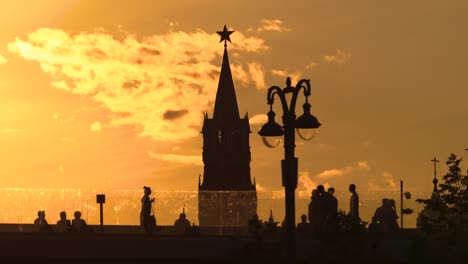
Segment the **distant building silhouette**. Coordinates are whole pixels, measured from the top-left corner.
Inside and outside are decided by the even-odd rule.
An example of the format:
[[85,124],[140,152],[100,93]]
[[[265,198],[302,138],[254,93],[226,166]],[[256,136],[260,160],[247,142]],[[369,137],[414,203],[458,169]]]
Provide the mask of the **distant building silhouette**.
[[[440,193],[438,189],[438,180],[434,171],[434,178],[432,182],[434,186],[433,187],[433,191],[430,199],[418,199],[418,202],[421,202],[425,204],[424,208],[422,209],[417,218],[417,228],[431,233],[435,232],[439,232],[448,230],[449,226],[448,218],[447,213],[447,207],[441,198]],[[435,158],[433,159],[434,163],[439,161]]]
[[203,181],[199,180],[199,220],[200,226],[247,226],[250,218],[256,214],[257,200],[255,183],[251,182],[250,167],[251,155],[249,141],[250,128],[247,113],[241,120],[239,113],[236,96],[227,53],[226,41],[230,40],[229,35],[234,31],[227,31],[226,26],[222,32],[218,32],[221,36],[221,41],[225,40],[225,47],[212,120],[205,112],[202,131],[203,137],[203,154],[204,170]]

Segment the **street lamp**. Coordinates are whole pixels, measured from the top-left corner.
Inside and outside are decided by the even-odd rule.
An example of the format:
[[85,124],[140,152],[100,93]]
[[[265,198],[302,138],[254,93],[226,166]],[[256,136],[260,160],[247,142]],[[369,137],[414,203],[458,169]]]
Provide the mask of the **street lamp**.
[[[258,133],[267,147],[273,148],[279,145],[284,137],[285,158],[281,161],[282,169],[282,183],[285,188],[285,201],[286,213],[285,222],[286,226],[288,254],[291,258],[295,258],[295,237],[294,233],[295,229],[295,190],[297,186],[298,176],[298,159],[294,157],[295,141],[295,136],[294,129],[297,129],[298,135],[305,140],[310,140],[317,134],[317,130],[321,125],[315,117],[310,112],[311,106],[307,100],[311,93],[310,81],[303,79],[298,82],[295,87],[291,86],[291,79],[288,77],[286,81],[286,88],[281,88],[277,86],[273,86],[268,89],[267,100],[267,104],[271,106],[268,115],[268,122],[264,125]],[[276,123],[273,108],[275,94],[279,97],[283,111],[283,126]],[[305,98],[305,102],[303,106],[304,113],[296,119],[295,108],[298,95],[302,88]],[[286,99],[286,94],[293,93],[289,105]]]

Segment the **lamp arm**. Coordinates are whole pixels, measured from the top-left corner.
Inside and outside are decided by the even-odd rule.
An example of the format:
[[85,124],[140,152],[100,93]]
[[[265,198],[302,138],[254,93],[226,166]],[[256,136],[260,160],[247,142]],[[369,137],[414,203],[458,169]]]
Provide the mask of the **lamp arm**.
[[[304,90],[304,95],[307,101],[311,93],[310,80],[306,79],[301,79],[297,84],[293,92],[293,96],[292,94],[290,109],[291,113],[294,113],[297,99],[297,97],[302,87]],[[303,85],[305,82],[305,86]]]
[[288,106],[287,104],[285,95],[283,91],[280,87],[276,86],[273,86],[268,89],[267,99],[267,103],[271,106],[273,105],[274,101],[274,96],[277,95],[280,99],[283,110],[283,113],[287,113],[288,111]]

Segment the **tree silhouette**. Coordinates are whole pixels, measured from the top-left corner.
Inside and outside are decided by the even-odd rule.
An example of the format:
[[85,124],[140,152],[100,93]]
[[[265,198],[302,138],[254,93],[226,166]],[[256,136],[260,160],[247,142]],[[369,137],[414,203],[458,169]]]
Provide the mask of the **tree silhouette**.
[[444,182],[440,184],[441,198],[447,204],[449,217],[449,226],[455,229],[454,231],[466,231],[467,226],[466,221],[463,221],[464,215],[468,214],[467,206],[468,202],[468,192],[467,187],[468,179],[468,175],[463,175],[460,166],[462,158],[458,158],[455,154],[452,153],[446,163],[449,168],[448,173],[443,176]]
[[435,188],[431,198],[429,199],[417,199],[417,201],[426,205],[420,213],[417,220],[417,227],[430,232],[440,230],[445,230],[449,229],[455,232],[464,231],[468,231],[467,227],[468,213],[468,175],[463,175],[460,165],[462,158],[458,158],[453,152],[449,157],[446,163],[449,168],[448,172],[443,177],[443,182],[439,184],[440,189]]

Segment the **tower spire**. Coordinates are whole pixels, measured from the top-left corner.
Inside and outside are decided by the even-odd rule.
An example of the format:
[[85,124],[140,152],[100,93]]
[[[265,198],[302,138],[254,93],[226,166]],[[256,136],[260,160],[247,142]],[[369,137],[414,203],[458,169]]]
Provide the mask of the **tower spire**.
[[223,31],[216,31],[221,37],[220,42],[224,41],[224,51],[220,76],[218,86],[215,103],[213,118],[217,122],[222,126],[228,125],[234,121],[239,119],[239,113],[237,101],[230,67],[227,49],[227,41],[231,42],[230,35],[235,31],[228,31],[225,24]]
[[438,181],[437,178],[437,163],[440,161],[435,157],[430,161],[434,163],[434,176],[433,183],[434,185],[433,192],[437,192],[438,191],[437,188]]

